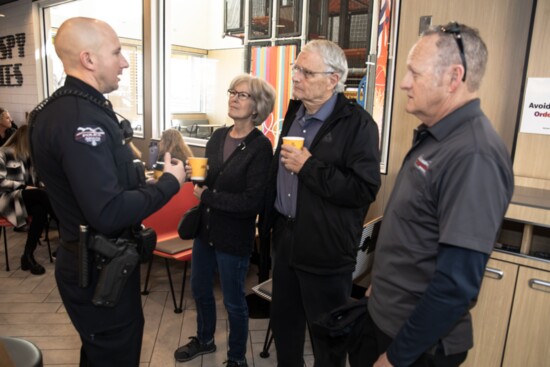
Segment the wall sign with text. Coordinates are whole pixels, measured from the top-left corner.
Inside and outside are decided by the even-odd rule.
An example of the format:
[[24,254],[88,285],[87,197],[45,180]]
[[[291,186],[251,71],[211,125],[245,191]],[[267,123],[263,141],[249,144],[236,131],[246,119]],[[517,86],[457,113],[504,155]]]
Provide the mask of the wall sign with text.
[[18,34],[0,35],[0,87],[18,87],[22,86],[24,81],[21,62],[16,62],[25,57],[25,49],[26,37],[25,33],[16,33]]
[[520,133],[524,133],[541,134],[550,135],[550,78],[529,78],[527,84],[522,114]]

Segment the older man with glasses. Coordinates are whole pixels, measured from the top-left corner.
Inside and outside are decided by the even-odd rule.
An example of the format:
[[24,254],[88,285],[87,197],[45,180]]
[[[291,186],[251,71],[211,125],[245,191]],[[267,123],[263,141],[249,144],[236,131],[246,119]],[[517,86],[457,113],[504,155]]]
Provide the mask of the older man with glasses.
[[[379,161],[378,128],[370,115],[353,101],[348,100],[342,93],[348,70],[345,54],[339,46],[327,40],[314,40],[304,47],[292,67],[293,93],[283,124],[280,141],[271,166],[265,215],[261,219],[261,233],[266,237],[272,229],[272,246],[274,263],[271,311],[271,322],[277,353],[278,367],[302,367],[306,325],[310,325],[327,312],[346,303],[351,295],[352,277],[362,225],[370,204],[374,200],[380,184]],[[312,330],[311,336],[316,366],[345,366],[345,353],[328,353],[337,347]],[[282,137],[295,136],[304,137],[304,147],[300,149],[282,143]]]
[[409,53],[406,73],[401,85],[407,96],[406,110],[422,122],[415,132],[412,148],[405,157],[386,209],[376,248],[372,284],[368,305],[369,314],[366,320],[360,345],[351,360],[351,366],[458,366],[465,360],[468,350],[473,346],[470,310],[476,302],[485,268],[513,191],[513,172],[508,150],[481,109],[477,93],[486,67],[487,49],[477,31],[464,25],[452,23],[432,28],[425,32]]

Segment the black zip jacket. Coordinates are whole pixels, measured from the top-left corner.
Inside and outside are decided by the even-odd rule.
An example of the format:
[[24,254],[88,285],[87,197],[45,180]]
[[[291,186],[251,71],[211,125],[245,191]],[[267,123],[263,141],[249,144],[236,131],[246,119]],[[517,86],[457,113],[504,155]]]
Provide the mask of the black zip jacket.
[[[334,110],[324,123],[311,144],[310,151],[312,155],[305,163],[298,175],[297,209],[294,226],[294,239],[292,257],[292,263],[295,268],[317,274],[334,274],[352,272],[356,263],[357,248],[361,233],[362,225],[370,204],[374,201],[380,185],[380,160],[378,127],[370,115],[354,101],[349,100],[339,92]],[[282,137],[287,135],[302,101],[291,100],[283,124],[278,146],[270,168],[265,208],[260,223],[260,235],[268,236],[275,217],[276,182]]]

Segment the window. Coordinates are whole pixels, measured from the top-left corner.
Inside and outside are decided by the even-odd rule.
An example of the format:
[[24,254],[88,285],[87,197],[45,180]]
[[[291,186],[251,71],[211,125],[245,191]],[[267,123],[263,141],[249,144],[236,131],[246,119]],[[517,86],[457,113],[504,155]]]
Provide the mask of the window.
[[206,99],[208,95],[207,91],[215,86],[215,82],[214,78],[216,67],[215,61],[207,59],[204,55],[180,51],[178,46],[173,45],[170,61],[170,80],[167,106],[171,114],[196,113],[205,113],[207,109],[207,104]]
[[244,0],[225,0],[225,13],[224,32],[227,34],[239,34],[244,32]]
[[81,0],[72,2],[61,1],[58,5],[51,5],[42,9],[42,13],[44,28],[43,38],[45,46],[45,63],[44,68],[46,72],[46,95],[50,95],[64,84],[65,76],[62,65],[55,52],[53,44],[57,30],[65,20],[76,16],[83,16],[95,18],[105,21],[117,32],[122,46],[122,51],[129,63],[129,68],[124,71],[119,84],[119,89],[107,95],[113,104],[114,109],[130,121],[134,130],[134,137],[143,137],[143,68],[142,35],[142,0]]
[[[217,61],[208,58],[206,33],[190,32],[193,28],[193,24],[205,26],[204,17],[208,16],[207,9],[197,9],[194,3],[176,0],[165,0],[164,15],[161,20],[165,23],[160,27],[164,30],[166,39],[161,43],[165,46],[162,51],[164,62],[164,77],[161,76],[160,84],[164,94],[163,118],[160,126],[159,135],[164,130],[172,127],[172,120],[183,120],[188,119],[199,120],[204,124],[208,123],[206,115],[212,100],[212,91],[218,88],[216,83]],[[229,2],[236,6],[237,3]]]
[[250,11],[250,24],[249,39],[265,39],[271,37],[271,10],[272,4],[271,0],[252,0],[249,2],[250,6],[249,13]]
[[292,36],[296,36],[301,34],[301,28],[302,4],[302,0],[295,0],[291,1],[287,0],[278,0],[277,25],[277,37]]

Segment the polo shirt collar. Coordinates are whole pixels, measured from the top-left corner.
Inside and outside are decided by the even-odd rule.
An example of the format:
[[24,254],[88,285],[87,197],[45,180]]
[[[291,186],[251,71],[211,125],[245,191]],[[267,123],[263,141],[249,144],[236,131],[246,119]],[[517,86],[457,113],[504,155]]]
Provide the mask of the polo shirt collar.
[[[440,141],[444,139],[456,129],[459,128],[464,121],[469,120],[481,113],[480,103],[480,99],[476,98],[468,102],[446,116],[434,125],[426,129],[436,140]],[[426,126],[422,124],[416,129],[418,130]]]

